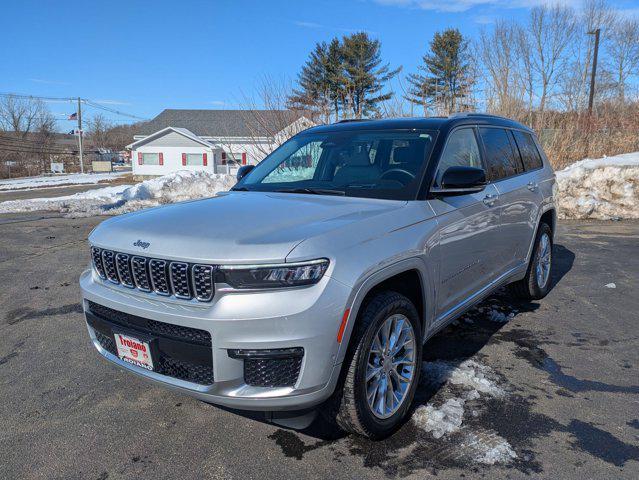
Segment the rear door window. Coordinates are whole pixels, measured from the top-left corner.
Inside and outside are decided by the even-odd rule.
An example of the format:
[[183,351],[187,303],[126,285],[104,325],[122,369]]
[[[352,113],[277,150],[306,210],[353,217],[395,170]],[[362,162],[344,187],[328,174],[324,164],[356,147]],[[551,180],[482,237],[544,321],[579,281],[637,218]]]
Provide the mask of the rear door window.
[[527,171],[542,168],[543,165],[541,156],[533,139],[531,134],[519,131],[512,131],[523,162],[524,166]]
[[486,152],[487,176],[490,181],[498,181],[518,174],[523,172],[523,166],[512,144],[508,133],[505,129],[497,128],[479,128],[479,132]]

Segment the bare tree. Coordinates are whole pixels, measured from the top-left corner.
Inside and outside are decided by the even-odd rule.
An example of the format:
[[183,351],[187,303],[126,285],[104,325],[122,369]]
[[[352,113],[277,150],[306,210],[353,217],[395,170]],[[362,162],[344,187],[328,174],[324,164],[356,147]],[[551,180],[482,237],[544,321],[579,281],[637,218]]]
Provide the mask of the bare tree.
[[539,82],[539,101],[538,110],[542,118],[555,89],[560,73],[567,64],[566,52],[574,37],[576,28],[575,13],[572,9],[557,5],[550,7],[545,5],[532,8],[527,28],[532,48],[531,66]]
[[[249,133],[248,142],[252,147],[254,156],[264,157],[269,154],[292,136],[314,124],[315,120],[313,113],[305,110],[292,110],[287,108],[292,90],[291,82],[284,80],[278,80],[268,76],[263,76],[258,81],[253,95],[244,94],[241,103],[243,112],[243,120]],[[231,158],[236,161],[240,159]]]
[[47,107],[41,100],[33,98],[26,98],[9,95],[0,99],[0,129],[17,133],[24,138],[30,133],[39,129],[43,123],[49,122],[51,115]]
[[625,19],[616,23],[609,33],[607,41],[605,44],[608,55],[608,68],[610,69],[616,92],[617,101],[621,105],[625,104],[630,78],[639,75],[639,23],[637,20]]
[[38,99],[13,96],[9,95],[0,99],[0,131],[11,132],[14,140],[10,141],[6,140],[0,145],[2,156],[5,160],[16,162],[19,170],[26,174],[43,173],[47,171],[54,142],[54,135],[56,127],[56,120],[49,111],[45,103]]
[[522,75],[522,66],[519,61],[520,55],[517,47],[517,43],[520,33],[517,25],[511,22],[503,21],[498,21],[490,32],[485,30],[481,31],[477,47],[478,53],[486,78],[486,101],[488,110],[510,117],[518,117],[523,108],[522,101],[525,90],[526,75]]
[[113,126],[102,114],[97,114],[87,120],[87,136],[97,148],[106,149],[111,149],[113,145],[112,137],[111,133]]

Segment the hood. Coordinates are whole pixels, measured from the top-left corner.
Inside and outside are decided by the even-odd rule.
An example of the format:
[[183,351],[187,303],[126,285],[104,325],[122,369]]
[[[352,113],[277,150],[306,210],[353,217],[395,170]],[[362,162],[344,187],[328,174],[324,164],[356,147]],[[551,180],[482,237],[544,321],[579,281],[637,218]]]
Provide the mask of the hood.
[[112,218],[102,223],[91,233],[89,240],[92,245],[127,253],[193,262],[220,263],[283,262],[294,247],[306,239],[401,208],[407,202],[348,197],[262,192],[229,192],[209,199],[179,203]]

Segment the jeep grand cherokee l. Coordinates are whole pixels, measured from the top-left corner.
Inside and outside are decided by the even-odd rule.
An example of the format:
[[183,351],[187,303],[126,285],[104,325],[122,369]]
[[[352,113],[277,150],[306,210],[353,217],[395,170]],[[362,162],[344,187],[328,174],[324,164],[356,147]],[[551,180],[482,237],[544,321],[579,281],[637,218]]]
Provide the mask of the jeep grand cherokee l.
[[82,274],[80,281],[89,334],[99,353],[122,368],[208,402],[238,409],[274,412],[320,410],[342,429],[373,438],[386,437],[398,427],[408,412],[419,380],[423,344],[438,331],[499,287],[507,285],[515,295],[528,299],[544,298],[550,287],[555,209],[553,197],[554,174],[532,131],[516,122],[488,115],[468,114],[448,117],[345,122],[311,128],[291,138],[255,167],[242,167],[236,187],[210,198],[174,204],[111,218],[99,225],[89,237],[93,266]]

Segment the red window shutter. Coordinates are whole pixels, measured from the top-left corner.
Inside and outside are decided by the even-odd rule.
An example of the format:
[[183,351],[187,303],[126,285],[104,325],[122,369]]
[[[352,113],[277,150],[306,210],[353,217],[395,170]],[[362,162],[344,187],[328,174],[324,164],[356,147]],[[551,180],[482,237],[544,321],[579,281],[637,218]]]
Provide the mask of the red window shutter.
[[143,159],[142,152],[138,152],[138,164],[141,165],[143,164]]
[[185,166],[187,165],[187,157],[186,153],[182,153],[182,165]]
[[162,166],[164,164],[163,159],[163,153],[160,152],[159,155],[159,165]]
[[203,153],[203,166],[207,166],[207,153]]
[[246,165],[247,164],[247,160],[246,153],[242,153],[242,165]]

